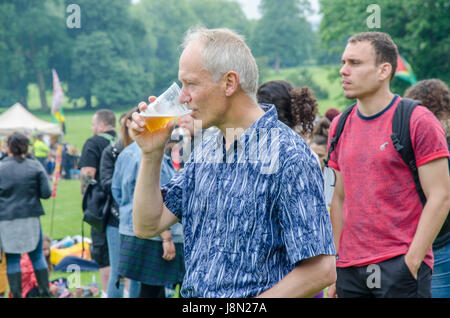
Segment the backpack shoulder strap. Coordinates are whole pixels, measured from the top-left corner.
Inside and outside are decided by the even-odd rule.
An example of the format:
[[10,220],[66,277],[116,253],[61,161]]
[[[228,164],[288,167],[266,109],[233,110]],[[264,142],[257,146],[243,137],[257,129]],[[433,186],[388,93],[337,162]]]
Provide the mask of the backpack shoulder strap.
[[394,146],[401,156],[404,161],[409,167],[412,172],[417,191],[423,205],[425,204],[426,198],[421,187],[413,149],[410,134],[410,118],[412,113],[416,106],[421,104],[422,102],[410,99],[403,98],[400,102],[395,111],[392,123],[392,133],[391,138]]
[[98,135],[102,137],[103,137],[109,141],[111,146],[112,145],[113,145],[116,139],[115,137],[109,134],[105,133],[102,133]]
[[345,124],[346,121],[351,112],[356,105],[356,102],[345,109],[342,113],[338,121],[336,132],[330,143],[330,145],[328,151],[327,157],[324,161],[325,165],[328,167],[328,161],[329,163],[331,153],[334,151],[337,145],[339,139],[343,131]]

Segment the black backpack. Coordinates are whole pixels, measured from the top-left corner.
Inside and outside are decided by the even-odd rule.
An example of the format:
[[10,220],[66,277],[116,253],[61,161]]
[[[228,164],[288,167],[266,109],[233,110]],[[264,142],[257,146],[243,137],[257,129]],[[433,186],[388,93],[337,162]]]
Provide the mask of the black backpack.
[[[416,106],[422,103],[419,101],[406,98],[403,98],[395,111],[392,123],[392,133],[391,138],[394,146],[401,156],[404,161],[409,167],[413,176],[417,192],[423,205],[426,203],[426,198],[420,183],[418,172],[410,136],[410,118],[412,113]],[[331,152],[335,150],[336,146],[344,128],[345,123],[349,115],[357,103],[355,103],[344,110],[338,122],[335,136],[332,138],[328,152],[327,159],[324,160],[327,167]],[[450,224],[449,217],[447,217],[437,237],[440,237],[450,231]]]
[[[87,223],[98,232],[104,232],[106,227],[106,223],[108,215],[107,211],[110,211],[111,206],[113,198],[105,192],[100,184],[96,179],[92,179],[87,188],[83,196],[82,204],[83,216],[83,221]],[[114,146],[115,138],[108,134],[100,134],[99,136],[106,138],[110,143],[113,149],[114,159],[117,157],[115,152],[116,150]],[[82,227],[82,233],[84,230]]]

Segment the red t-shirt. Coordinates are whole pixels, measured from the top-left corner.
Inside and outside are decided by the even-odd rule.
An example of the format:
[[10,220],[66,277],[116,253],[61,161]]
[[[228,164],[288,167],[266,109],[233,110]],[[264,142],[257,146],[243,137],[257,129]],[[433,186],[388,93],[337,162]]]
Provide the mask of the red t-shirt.
[[[398,255],[406,254],[415,234],[423,206],[417,193],[411,171],[394,147],[391,140],[393,115],[401,98],[396,95],[392,102],[382,112],[370,117],[364,117],[354,108],[348,118],[335,150],[330,155],[329,166],[341,172],[343,179],[345,195],[343,210],[344,224],[339,243],[339,257],[337,261],[337,267],[362,266],[383,261]],[[410,121],[410,133],[418,167],[438,158],[449,156],[444,129],[434,115],[423,106],[418,106],[412,113]],[[433,256],[431,246],[423,261],[433,269]],[[329,143],[335,134],[339,116],[333,120],[330,128]]]

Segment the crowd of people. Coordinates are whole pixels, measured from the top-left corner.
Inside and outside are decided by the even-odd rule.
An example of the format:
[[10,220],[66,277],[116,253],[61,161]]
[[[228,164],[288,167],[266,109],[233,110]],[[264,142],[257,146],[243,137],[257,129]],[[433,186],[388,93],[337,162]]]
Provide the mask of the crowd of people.
[[[182,86],[179,98],[192,112],[151,133],[140,113],[149,107],[146,101],[120,116],[118,133],[115,114],[107,109],[98,110],[92,118],[93,136],[84,144],[78,165],[81,170],[81,195],[90,187],[99,187],[103,192],[101,207],[106,218],[102,229],[91,227],[91,256],[99,265],[103,297],[164,298],[166,288],[180,286],[180,297],[322,297],[325,289],[328,297],[350,298],[357,297],[450,297],[450,234],[448,214],[450,208],[449,139],[450,104],[448,87],[438,79],[424,80],[408,89],[404,97],[391,93],[390,84],[395,72],[398,54],[397,47],[388,34],[379,32],[360,33],[350,38],[343,53],[340,73],[345,97],[356,102],[341,113],[336,107],[321,115],[313,91],[307,87],[296,87],[283,80],[268,81],[258,86],[258,71],[254,57],[241,36],[227,29],[194,28],[188,31],[182,44],[178,76]],[[38,295],[48,296],[48,272],[44,258],[39,218],[43,211],[38,199],[49,196],[48,178],[43,167],[34,160],[26,158],[28,140],[17,133],[8,139],[8,158],[0,161],[0,240],[6,256],[8,279],[13,297],[21,297],[19,254],[28,253],[36,275]],[[400,151],[408,146],[392,137],[394,116],[409,99],[417,100],[406,119],[414,161],[405,163]],[[1,177],[20,165],[29,165],[20,180]],[[26,200],[34,206],[22,206],[23,187],[35,187],[34,195]],[[379,275],[368,282],[373,268],[379,268]],[[11,221],[24,232],[9,231]],[[23,234],[23,246],[13,238]]]
[[[31,140],[28,148],[27,155],[36,159],[41,163],[47,173],[50,177],[53,175],[56,165],[58,141],[58,136],[53,136],[45,135],[38,133],[31,139],[26,133],[25,136]],[[80,154],[76,146],[71,145],[66,142],[62,142],[62,152],[60,174],[64,179],[70,179],[77,178],[75,170],[78,170],[78,162]],[[7,149],[6,139],[4,140],[0,140],[0,159],[8,156]]]

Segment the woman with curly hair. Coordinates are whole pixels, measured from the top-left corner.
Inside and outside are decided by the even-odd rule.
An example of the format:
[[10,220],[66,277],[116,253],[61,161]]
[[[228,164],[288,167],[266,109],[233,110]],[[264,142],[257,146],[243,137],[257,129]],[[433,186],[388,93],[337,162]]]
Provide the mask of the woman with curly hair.
[[421,101],[424,106],[426,107],[438,118],[445,128],[447,139],[450,137],[450,96],[448,87],[444,82],[438,79],[426,79],[419,82],[406,90],[405,97]]
[[[421,101],[422,105],[426,107],[438,118],[445,128],[448,146],[450,150],[450,96],[448,87],[444,82],[438,79],[430,79],[420,81],[405,91],[405,97]],[[431,282],[432,298],[450,298],[450,220],[448,215],[447,218],[433,243],[434,263],[433,273]],[[450,167],[450,159],[449,161],[449,169]]]
[[279,120],[297,132],[308,142],[312,135],[316,115],[318,111],[318,105],[312,90],[308,87],[295,88],[293,85],[285,81],[279,80],[265,82],[258,88],[257,95],[258,102],[261,103],[274,104],[277,110]]

